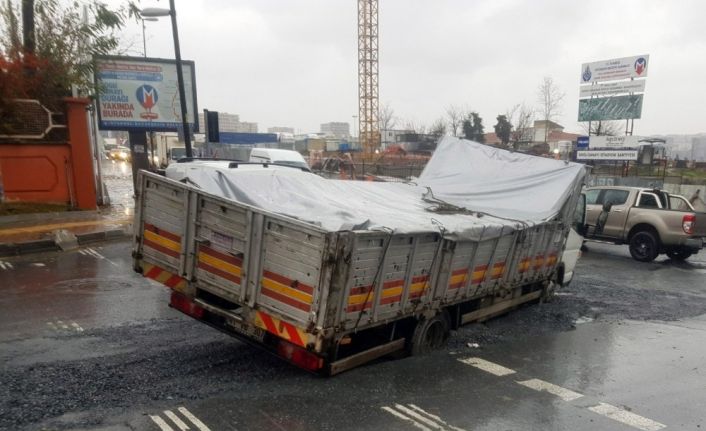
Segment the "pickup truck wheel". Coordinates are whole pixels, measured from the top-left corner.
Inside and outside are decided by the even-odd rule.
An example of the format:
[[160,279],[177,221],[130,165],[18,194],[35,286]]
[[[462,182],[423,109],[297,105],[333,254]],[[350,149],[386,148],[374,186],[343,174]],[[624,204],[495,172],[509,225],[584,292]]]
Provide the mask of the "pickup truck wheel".
[[450,334],[450,325],[448,317],[445,313],[441,313],[429,319],[423,319],[418,322],[415,328],[410,342],[409,349],[411,355],[422,355],[442,348],[445,346]]
[[659,253],[659,244],[655,234],[649,231],[639,231],[634,234],[630,240],[629,249],[631,256],[636,260],[642,262],[649,262],[655,259]]
[[669,258],[673,260],[681,261],[685,260],[693,254],[693,252],[687,249],[683,248],[678,248],[680,249],[674,249],[670,250],[666,253]]

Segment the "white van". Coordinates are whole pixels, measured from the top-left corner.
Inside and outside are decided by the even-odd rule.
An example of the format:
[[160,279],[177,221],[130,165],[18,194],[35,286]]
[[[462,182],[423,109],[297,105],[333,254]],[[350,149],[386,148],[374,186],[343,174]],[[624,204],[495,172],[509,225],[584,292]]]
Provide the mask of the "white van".
[[291,150],[264,148],[252,148],[249,161],[257,163],[271,163],[292,166],[304,169],[308,171],[311,170],[303,157],[299,152]]

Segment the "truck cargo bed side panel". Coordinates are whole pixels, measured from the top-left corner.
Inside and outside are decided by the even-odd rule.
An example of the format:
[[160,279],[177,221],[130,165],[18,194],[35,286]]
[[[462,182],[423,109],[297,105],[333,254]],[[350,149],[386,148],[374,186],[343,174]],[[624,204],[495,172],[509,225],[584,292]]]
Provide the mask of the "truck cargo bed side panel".
[[186,241],[182,234],[187,231],[186,226],[187,221],[183,214],[188,214],[188,191],[177,185],[162,181],[156,181],[148,177],[141,177],[144,184],[140,219],[135,227],[136,231],[141,233],[139,251],[144,261],[156,265],[162,269],[181,276],[185,269],[185,253]]
[[323,254],[326,248],[324,233],[270,217],[265,217],[258,290],[257,297],[257,305],[290,318],[303,327],[308,327],[310,323],[315,323],[313,312],[318,309],[320,280],[322,268]]
[[197,211],[195,235],[195,264],[194,273],[200,287],[233,302],[240,302],[243,298],[242,288],[246,275],[248,242],[250,235],[250,227],[248,213],[246,209],[232,205],[224,205],[217,200],[204,196],[199,196]]

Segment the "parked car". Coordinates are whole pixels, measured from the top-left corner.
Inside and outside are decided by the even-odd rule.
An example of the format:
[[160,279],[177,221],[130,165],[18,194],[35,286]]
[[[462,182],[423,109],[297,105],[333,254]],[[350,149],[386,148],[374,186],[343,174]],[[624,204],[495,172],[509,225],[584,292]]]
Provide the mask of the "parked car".
[[113,149],[109,150],[109,158],[113,160],[124,161],[131,161],[131,155],[130,148],[123,146],[115,146]]
[[683,196],[675,195],[656,189],[607,186],[586,188],[587,216],[587,223],[590,227],[587,232],[587,238],[609,241],[619,244],[628,244],[631,256],[638,261],[647,262],[654,260],[658,255],[663,253],[675,260],[683,260],[703,249],[706,233],[706,213],[696,213],[693,207]]
[[310,170],[309,166],[303,157],[299,152],[291,150],[264,148],[252,148],[249,161],[257,163],[268,163],[286,165],[292,166],[308,170]]

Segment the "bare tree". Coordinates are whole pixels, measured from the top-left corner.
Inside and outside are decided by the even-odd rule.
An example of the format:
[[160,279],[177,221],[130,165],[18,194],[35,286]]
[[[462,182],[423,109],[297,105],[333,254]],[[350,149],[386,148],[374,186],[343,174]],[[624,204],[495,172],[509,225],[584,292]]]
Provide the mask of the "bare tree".
[[462,125],[464,118],[464,109],[459,106],[451,104],[446,109],[446,115],[448,122],[449,128],[449,132],[454,136],[459,136],[459,132],[461,132]]
[[514,105],[512,108],[508,109],[506,115],[513,127],[511,134],[510,140],[514,149],[517,150],[521,142],[530,142],[533,138],[533,134],[532,125],[535,113],[532,107],[529,106],[524,103]]
[[[623,122],[619,121],[594,121],[592,122],[583,122],[582,127],[585,134],[596,136],[614,136],[623,135],[625,132],[625,126]],[[588,128],[590,123],[590,129]]]
[[[537,100],[539,104],[539,108],[538,110],[541,115],[543,120],[547,121],[553,121],[561,114],[561,105],[565,96],[551,76],[545,76],[537,89]],[[548,124],[545,124],[545,133],[544,142],[546,143],[548,138],[549,130]]]
[[429,129],[429,134],[440,137],[446,135],[447,131],[447,124],[444,118],[440,117],[432,123]]
[[389,130],[393,129],[397,124],[397,118],[394,113],[393,109],[389,103],[385,103],[380,105],[379,110],[379,126],[381,131]]
[[427,132],[427,128],[423,123],[419,122],[416,121],[412,119],[409,119],[405,121],[404,126],[405,130],[411,131],[411,132],[419,134],[424,134]]

